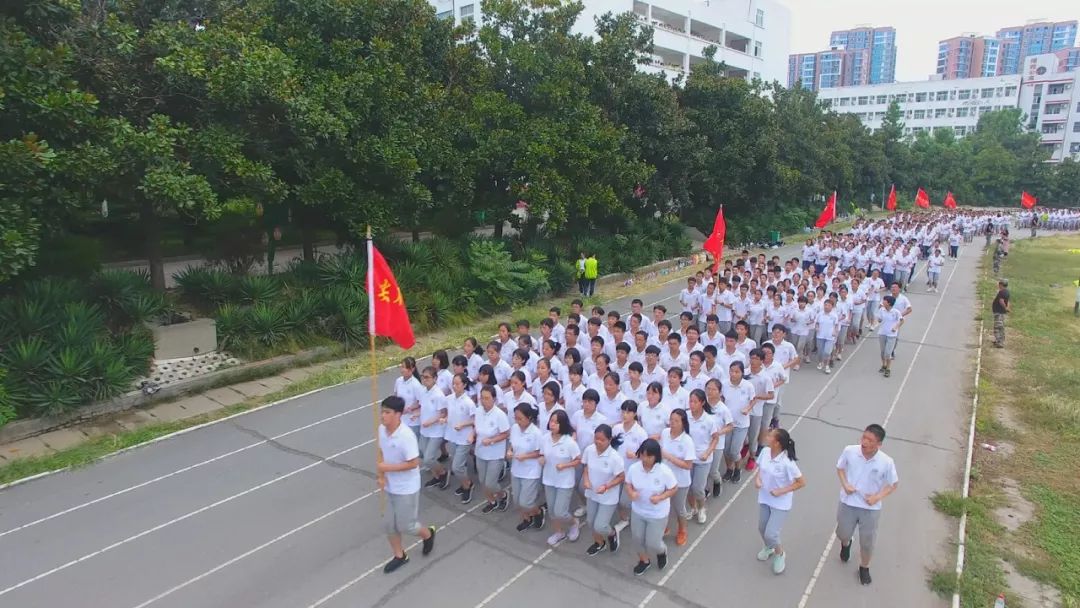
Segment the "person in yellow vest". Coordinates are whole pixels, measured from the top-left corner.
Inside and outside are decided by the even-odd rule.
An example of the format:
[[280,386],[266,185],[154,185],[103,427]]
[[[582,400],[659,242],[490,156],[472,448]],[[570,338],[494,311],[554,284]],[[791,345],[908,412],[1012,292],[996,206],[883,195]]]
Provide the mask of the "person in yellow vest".
[[594,295],[596,281],[598,277],[598,262],[594,254],[590,254],[584,261],[584,276],[586,280],[586,291],[585,296],[590,296]]

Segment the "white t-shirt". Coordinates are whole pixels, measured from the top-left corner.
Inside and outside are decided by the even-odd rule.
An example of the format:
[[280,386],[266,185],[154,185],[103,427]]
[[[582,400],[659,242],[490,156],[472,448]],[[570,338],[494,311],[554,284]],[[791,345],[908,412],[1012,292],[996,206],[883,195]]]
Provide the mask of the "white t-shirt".
[[737,348],[733,353],[728,353],[726,348],[720,350],[717,355],[716,359],[718,370],[718,379],[725,382],[729,377],[729,372],[731,364],[736,361],[742,362],[745,368],[748,363],[747,355]]
[[[661,433],[660,445],[663,451],[689,463],[693,463],[696,458],[694,441],[686,431],[673,439],[671,435],[671,428],[666,428]],[[691,483],[691,470],[682,468],[671,464],[670,466],[678,482],[678,487],[688,487]]]
[[655,505],[651,501],[652,497],[678,487],[678,482],[671,468],[663,463],[656,464],[648,472],[640,462],[634,462],[627,471],[626,480],[638,493],[638,498],[632,502],[631,509],[640,516],[649,519],[666,519],[670,513],[670,499],[664,500]]
[[751,382],[743,378],[738,385],[734,385],[729,381],[722,382],[722,394],[725,402],[730,412],[735,428],[748,428],[750,425],[750,415],[741,413],[750,403],[755,396],[755,390]]
[[613,440],[617,438],[621,438],[621,444],[618,450],[624,461],[624,469],[628,469],[630,465],[637,461],[636,453],[640,446],[648,437],[647,433],[640,423],[635,422],[630,430],[626,430],[623,424],[617,424],[612,428]]
[[642,426],[645,430],[648,436],[657,436],[668,427],[672,408],[663,400],[654,407],[647,403],[639,404],[638,415]]
[[427,390],[414,375],[407,378],[399,376],[395,381],[394,394],[405,401],[406,411],[402,419],[403,424],[414,427],[420,425],[421,415],[418,410],[408,411],[412,409],[419,400],[421,395]]
[[659,365],[666,370],[671,370],[674,366],[684,370],[688,369],[688,354],[682,350],[680,344],[680,350],[676,355],[672,355],[669,349],[664,349],[659,358]]
[[898,483],[898,476],[893,459],[880,450],[868,460],[862,455],[861,445],[848,445],[838,459],[837,468],[844,470],[848,483],[854,487],[856,491],[849,495],[841,488],[840,501],[850,506],[863,509],[878,510],[882,509],[882,501],[872,506],[866,502],[865,496],[879,493],[884,487]]
[[644,369],[642,373],[642,382],[647,385],[653,382],[659,382],[662,384],[666,383],[667,371],[663,366],[658,363],[656,366],[651,372],[647,365],[643,364]]
[[523,432],[519,424],[515,423],[511,425],[510,445],[515,457],[511,460],[511,474],[517,478],[526,479],[539,479],[541,475],[541,465],[539,459],[517,460],[518,455],[531,453],[541,449],[542,435],[549,435],[549,433],[542,433],[536,425],[529,424]]
[[594,444],[594,435],[596,427],[602,424],[609,424],[609,419],[597,409],[591,417],[586,417],[584,410],[577,411],[571,418],[571,424],[575,431],[576,439],[580,449],[584,451],[587,446]]
[[817,315],[816,319],[817,329],[817,339],[836,340],[839,327],[840,317],[836,310],[827,313],[823,311]]
[[898,337],[899,323],[903,316],[901,312],[895,307],[887,310],[883,307],[877,310],[876,317],[880,324],[878,331],[879,335],[890,337]]
[[733,314],[733,308],[735,303],[735,297],[731,290],[727,289],[723,293],[717,292],[716,297],[717,306],[716,311],[720,323],[728,323],[732,322]]
[[[711,406],[714,412],[713,416],[716,422],[716,427],[719,433],[723,428],[734,422],[730,411],[722,401]],[[723,450],[726,445],[727,434],[720,434],[716,450]]]
[[781,340],[780,344],[770,341],[768,342],[774,346],[774,361],[785,367],[798,356],[796,349],[792,343],[786,340]]
[[560,471],[556,471],[556,465],[568,463],[582,454],[578,445],[570,435],[561,435],[557,440],[553,440],[550,432],[545,432],[541,439],[541,450],[544,458],[543,475],[543,484],[553,486],[557,488],[573,488],[575,484],[576,474],[574,467],[565,468]]
[[445,396],[436,384],[429,389],[425,389],[419,398],[420,404],[420,409],[419,424],[421,424],[420,432],[421,436],[428,437],[444,437],[446,427],[445,423],[435,423],[426,427],[422,426],[423,423],[438,416],[440,410],[446,409]]
[[[379,437],[379,445],[383,462],[390,464],[400,464],[420,458],[417,435],[403,423],[392,433],[388,434],[385,424],[378,427]],[[389,494],[400,495],[408,495],[420,492],[421,476],[419,467],[414,467],[405,471],[385,472],[386,484],[386,490]]]
[[805,336],[809,334],[814,318],[814,312],[808,305],[803,308],[796,308],[792,310],[789,316],[792,322],[791,330],[794,335]]
[[525,390],[519,395],[514,395],[513,390],[506,390],[501,397],[501,402],[504,408],[508,412],[512,412],[517,405],[521,403],[527,403],[534,406],[537,406],[537,401],[529,391]]
[[610,398],[604,390],[600,390],[600,399],[597,405],[597,411],[603,415],[608,420],[618,420],[622,418],[620,414],[622,403],[627,400],[626,396],[620,391]]
[[796,463],[789,458],[786,451],[782,451],[774,458],[771,449],[766,447],[760,454],[757,460],[758,474],[762,482],[762,486],[758,491],[758,502],[769,506],[775,509],[787,511],[792,508],[793,498],[793,492],[786,493],[778,497],[771,494],[772,490],[788,486],[795,482],[802,474]]
[[475,421],[476,437],[475,454],[478,459],[490,461],[504,459],[506,452],[506,441],[504,440],[485,446],[482,441],[510,430],[510,422],[506,412],[499,408],[494,406],[488,412],[480,405],[476,408]]
[[662,402],[668,406],[669,412],[674,409],[687,409],[689,401],[689,393],[685,388],[680,385],[674,393],[670,389],[670,385],[665,384],[662,394]]
[[582,463],[587,467],[591,488],[585,491],[585,497],[603,505],[618,505],[621,487],[608,488],[603,494],[596,493],[596,488],[611,481],[615,477],[624,471],[624,461],[614,448],[609,447],[602,454],[598,454],[596,444],[592,443],[583,450]]
[[538,405],[538,419],[537,424],[545,434],[549,433],[549,429],[548,425],[551,417],[555,411],[562,410],[566,411],[563,406],[556,403],[549,411],[546,405],[542,403]]
[[[754,373],[747,370],[749,377],[744,377],[744,381],[749,380],[754,388],[755,396],[764,395],[774,391],[775,386],[772,375],[764,365],[758,373]],[[762,416],[765,400],[761,399],[756,401],[751,412],[751,416]]]
[[472,426],[466,426],[457,431],[454,427],[459,424],[473,421],[477,409],[475,403],[465,393],[459,397],[452,395],[445,400],[447,412],[447,424],[445,432],[445,440],[458,445],[470,445],[473,431]]
[[582,383],[575,387],[567,384],[561,395],[567,413],[572,416],[582,409],[582,397],[587,388],[583,381]]
[[712,441],[713,435],[717,434],[719,430],[715,416],[707,413],[703,411],[700,418],[695,418],[693,414],[688,411],[687,413],[689,421],[689,434],[694,443],[695,449],[695,457],[693,461],[696,464],[708,464],[712,462],[713,458],[713,451],[709,450],[707,459],[703,460],[699,458],[702,452],[708,448]]

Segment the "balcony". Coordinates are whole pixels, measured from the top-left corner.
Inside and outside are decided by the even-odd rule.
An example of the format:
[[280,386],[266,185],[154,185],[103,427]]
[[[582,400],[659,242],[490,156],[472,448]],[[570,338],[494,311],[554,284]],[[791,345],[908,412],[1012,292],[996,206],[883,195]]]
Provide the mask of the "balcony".
[[724,46],[729,49],[745,54],[749,54],[751,41],[750,38],[740,35],[730,31],[726,31],[725,34]]
[[692,19],[690,26],[690,35],[694,38],[701,40],[709,44],[714,44],[718,46],[723,44],[722,38],[723,32],[720,28]]

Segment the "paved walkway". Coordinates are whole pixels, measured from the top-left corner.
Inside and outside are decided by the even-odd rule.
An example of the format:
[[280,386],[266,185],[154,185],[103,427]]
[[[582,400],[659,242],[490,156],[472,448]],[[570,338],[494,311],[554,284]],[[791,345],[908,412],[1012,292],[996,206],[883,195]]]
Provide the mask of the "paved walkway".
[[[969,249],[945,268],[941,294],[911,293],[915,312],[906,325],[891,379],[877,375],[877,340],[869,339],[852,348],[831,377],[804,367],[788,391],[782,423],[793,431],[808,486],[795,496],[795,511],[784,532],[789,569],[778,577],[757,561],[756,501],[749,477],[711,502],[708,525],[690,524],[690,544],[671,548],[668,570],[631,577],[632,551],[585,557],[586,540],[548,549],[544,532],[516,533],[513,513],[480,515],[481,500],[463,507],[449,492],[425,491],[421,505],[422,520],[440,527],[435,553],[427,559],[412,551],[412,563],[390,578],[379,572],[388,552],[379,521],[382,500],[373,476],[373,411],[367,378],[232,419],[110,458],[92,466],[0,490],[0,606],[203,607],[389,607],[437,604],[448,607],[636,606],[671,607],[733,605],[836,608],[945,605],[926,586],[927,569],[951,565],[955,523],[936,513],[928,500],[934,491],[958,488],[967,410],[977,251]],[[901,489],[886,501],[870,588],[857,585],[855,563],[840,564],[831,541],[838,490],[834,466],[842,446],[856,442],[862,426],[884,421],[891,435],[883,448],[897,460]],[[672,302],[680,285],[671,284],[652,292],[645,302]],[[389,393],[395,373],[387,371],[376,379],[379,394]]]

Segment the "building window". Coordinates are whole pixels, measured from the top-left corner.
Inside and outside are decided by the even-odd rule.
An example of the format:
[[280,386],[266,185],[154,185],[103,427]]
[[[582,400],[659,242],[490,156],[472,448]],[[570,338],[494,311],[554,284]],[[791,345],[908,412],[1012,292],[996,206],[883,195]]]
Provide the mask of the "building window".
[[468,4],[460,7],[459,11],[459,15],[462,20],[468,19],[472,19],[474,15],[474,4]]
[[1049,123],[1043,125],[1041,131],[1044,134],[1054,134],[1058,133],[1062,131],[1060,123]]
[[1047,94],[1050,95],[1062,94],[1068,92],[1071,88],[1071,83],[1062,83],[1056,84],[1049,85],[1047,90]]
[[453,18],[453,10],[447,10],[442,12],[437,13],[436,18],[442,20],[449,19]]
[[981,90],[981,98],[986,99],[993,97],[994,89],[992,88],[985,88]]
[[923,110],[915,110],[914,113],[913,118],[916,119],[924,119],[925,117],[925,111]]
[[998,87],[996,90],[996,96],[998,97],[1002,97],[1004,93],[1004,91],[1003,87]]
[[959,117],[967,117],[969,113],[969,108],[965,107],[961,107],[956,109],[956,116]]
[[923,102],[927,101],[928,94],[925,92],[920,92],[915,94],[915,101],[918,102]]
[[940,91],[938,92],[937,92],[935,97],[936,101],[946,101],[948,98],[948,91]]
[[1057,115],[1062,114],[1067,112],[1068,103],[1059,103],[1057,104],[1047,104],[1045,107],[1045,114],[1050,115]]
[[888,103],[887,96],[883,95],[878,95],[877,98],[876,103],[879,104],[884,104]]
[[970,99],[971,95],[971,91],[969,90],[960,90],[958,94],[958,99],[961,100],[966,100]]
[[943,108],[939,108],[935,110],[934,115],[935,118],[942,118],[946,117],[947,113],[947,109]]
[[957,126],[959,127],[954,127],[954,131],[957,136],[964,136],[966,133],[966,127],[962,126]]
[[833,105],[833,100],[831,99],[822,99],[821,102],[822,103],[824,107],[829,108]]
[[764,27],[764,19],[765,13],[763,9],[757,9],[755,22],[756,26],[760,27]]
[[838,105],[842,107],[850,105],[849,104],[849,98],[843,97],[845,98],[839,98],[838,101]]
[[759,41],[755,41],[753,47],[753,55],[756,57],[762,57],[762,43]]
[[1005,95],[1006,97],[1010,97],[1015,95],[1017,91],[1017,87],[1015,86],[1009,86],[1005,88]]
[[869,101],[868,97],[866,96],[860,96],[857,101],[858,105],[867,105]]
[[1080,153],[1080,143],[1072,143],[1070,146],[1070,152],[1071,154],[1075,154]]
[[1080,133],[1080,121],[1073,123],[1073,132],[1076,133]]
[[992,111],[992,107],[988,106],[984,106],[980,108],[980,114],[984,114],[988,113]]

